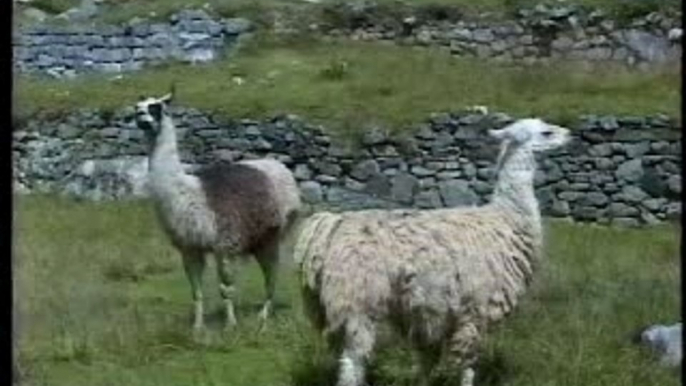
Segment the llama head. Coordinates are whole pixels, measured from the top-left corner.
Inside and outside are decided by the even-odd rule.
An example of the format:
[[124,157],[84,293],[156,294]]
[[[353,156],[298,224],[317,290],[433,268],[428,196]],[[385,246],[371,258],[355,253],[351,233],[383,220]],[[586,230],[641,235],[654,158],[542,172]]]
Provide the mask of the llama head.
[[570,133],[569,129],[547,123],[538,118],[529,118],[525,119],[521,119],[501,129],[488,131],[490,135],[510,145],[532,151],[536,152],[554,149],[562,146],[568,142],[570,138]]
[[168,108],[174,98],[174,90],[172,86],[172,91],[166,95],[159,98],[149,97],[141,97],[138,103],[136,103],[135,110],[136,123],[146,134],[149,138],[154,139],[160,131],[162,119],[167,113]]

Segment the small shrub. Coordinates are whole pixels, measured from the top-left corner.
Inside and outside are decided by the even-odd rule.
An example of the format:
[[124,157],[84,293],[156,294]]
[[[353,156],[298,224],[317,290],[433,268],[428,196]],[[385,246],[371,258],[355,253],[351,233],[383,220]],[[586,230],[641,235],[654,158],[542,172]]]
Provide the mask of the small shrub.
[[55,340],[54,351],[52,355],[53,360],[66,362],[75,361],[84,364],[88,364],[92,362],[93,354],[93,348],[89,341],[84,337],[77,337],[66,331],[63,331]]
[[328,80],[335,81],[339,81],[349,76],[349,65],[347,61],[343,60],[331,60],[327,66],[320,71],[320,75],[323,79]]
[[140,282],[145,278],[142,272],[138,269],[132,264],[128,262],[119,261],[115,261],[106,266],[103,273],[105,277],[109,280],[117,282]]
[[62,13],[73,7],[77,6],[80,2],[77,0],[35,0],[31,2],[31,6],[35,8],[54,15]]
[[671,9],[681,9],[681,0],[617,0],[610,9],[610,14],[616,19],[621,22],[628,22],[637,18],[643,17],[651,13],[665,11]]
[[465,10],[460,6],[449,4],[436,4],[430,3],[423,5],[418,5],[415,12],[419,20],[426,21],[444,21],[453,22],[460,21],[465,15]]

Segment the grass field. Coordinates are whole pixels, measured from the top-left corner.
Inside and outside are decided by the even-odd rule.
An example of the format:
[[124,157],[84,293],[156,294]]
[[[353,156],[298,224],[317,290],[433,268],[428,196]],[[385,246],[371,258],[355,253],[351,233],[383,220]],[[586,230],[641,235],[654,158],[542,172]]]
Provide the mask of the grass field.
[[[261,37],[246,46],[232,59],[201,66],[174,64],[129,74],[120,79],[102,76],[84,77],[68,81],[39,79],[23,76],[15,77],[17,115],[24,116],[36,114],[60,114],[81,107],[112,109],[133,104],[139,96],[166,92],[172,81],[177,81],[178,103],[225,116],[260,118],[280,113],[295,113],[335,130],[355,132],[370,124],[379,124],[393,131],[402,131],[434,112],[461,110],[468,106],[481,105],[517,116],[538,115],[564,123],[575,120],[582,114],[647,115],[661,113],[680,119],[680,68],[672,67],[640,71],[609,64],[595,66],[591,69],[568,63],[523,67],[466,58],[456,58],[445,52],[432,49],[347,41],[324,41],[304,38],[289,40]],[[239,85],[234,80],[237,76],[244,81]]]
[[[254,262],[244,266],[239,284],[238,314],[240,326],[234,334],[223,336],[215,332],[211,345],[199,346],[190,341],[190,291],[177,256],[157,228],[151,208],[143,202],[83,203],[50,197],[26,196],[15,199],[14,285],[20,325],[18,347],[20,365],[28,385],[73,386],[142,385],[327,386],[332,364],[301,313],[296,277],[290,264],[286,263],[278,287],[276,314],[264,335],[255,334],[256,313],[263,296],[261,278]],[[671,323],[679,318],[679,232],[667,226],[642,230],[618,230],[549,222],[548,259],[536,284],[519,310],[489,335],[476,384],[519,386],[625,386],[668,386],[681,384],[678,373],[654,367],[651,358],[628,342],[636,327],[655,322]],[[372,369],[373,385],[410,385],[410,354],[403,346],[385,342]],[[214,286],[214,270],[208,267],[206,293],[212,304],[208,309],[214,332],[218,327],[219,296]]]

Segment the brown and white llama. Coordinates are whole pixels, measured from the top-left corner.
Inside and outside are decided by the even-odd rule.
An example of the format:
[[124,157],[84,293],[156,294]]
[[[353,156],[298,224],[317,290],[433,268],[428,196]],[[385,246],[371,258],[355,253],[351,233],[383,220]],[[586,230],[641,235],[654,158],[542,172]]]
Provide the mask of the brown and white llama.
[[145,133],[150,144],[148,188],[162,225],[172,243],[182,255],[183,265],[191,287],[194,304],[194,331],[199,332],[204,329],[202,280],[207,254],[212,253],[216,260],[220,291],[225,307],[225,329],[236,325],[234,306],[235,284],[235,270],[238,256],[254,255],[261,268],[265,279],[266,298],[260,312],[261,326],[266,322],[272,306],[279,260],[280,243],[292,224],[301,205],[297,184],[290,170],[278,161],[270,159],[251,160],[232,163],[220,162],[203,167],[193,174],[185,173],[178,151],[176,128],[167,108],[175,95],[173,91],[162,98],[145,98],[136,103],[136,123]]

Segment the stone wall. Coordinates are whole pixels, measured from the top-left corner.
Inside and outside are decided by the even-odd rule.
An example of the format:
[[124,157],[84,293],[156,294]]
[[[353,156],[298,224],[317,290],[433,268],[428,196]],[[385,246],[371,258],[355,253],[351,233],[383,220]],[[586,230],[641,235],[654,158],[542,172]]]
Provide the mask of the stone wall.
[[[270,26],[275,32],[311,30],[331,36],[343,36],[361,40],[386,40],[406,44],[444,47],[456,55],[530,62],[552,58],[591,61],[618,61],[633,65],[670,62],[679,62],[682,49],[682,30],[680,17],[652,13],[622,25],[599,11],[588,11],[570,4],[551,6],[540,5],[532,9],[521,9],[512,19],[495,22],[487,18],[452,16],[410,7],[387,9],[378,4],[364,3],[338,3],[325,7],[322,16],[311,16],[318,21],[306,26],[298,14],[280,17],[280,25]],[[89,71],[116,72],[139,69],[146,63],[156,63],[171,59],[194,62],[212,61],[235,44],[238,37],[248,31],[250,23],[243,19],[214,20],[203,11],[186,10],[174,15],[168,23],[132,22],[124,26],[71,26],[42,25],[14,30],[14,65],[17,70],[45,72],[57,77],[74,75]]]
[[41,25],[23,28],[15,31],[13,46],[14,50],[14,67],[20,71],[29,72],[34,71],[45,72],[57,77],[63,76],[70,77],[78,73],[91,71],[108,72],[119,72],[139,69],[146,64],[163,62],[171,59],[192,62],[203,62],[212,60],[220,56],[235,45],[241,35],[249,31],[250,23],[244,19],[229,19],[218,21],[213,20],[204,11],[183,11],[171,17],[170,23],[147,24],[143,22],[125,26],[56,26]]
[[466,20],[446,14],[440,15],[413,14],[409,11],[399,12],[391,17],[381,17],[373,5],[355,8],[351,6],[333,11],[343,15],[349,22],[343,26],[322,26],[330,35],[347,36],[360,40],[390,40],[412,45],[435,46],[444,47],[455,55],[488,58],[506,61],[517,60],[530,61],[553,59],[568,59],[594,62],[603,61],[617,61],[632,65],[672,62],[680,63],[682,47],[682,30],[680,17],[652,13],[628,22],[620,23],[599,11],[591,11],[569,4],[562,3],[554,6],[539,5],[531,9],[521,9],[513,19],[501,21],[483,20]]
[[[504,114],[482,114],[471,112],[435,115],[416,128],[416,135],[393,138],[378,130],[370,130],[352,150],[339,144],[318,127],[290,115],[263,121],[221,121],[192,109],[175,108],[174,113],[180,135],[182,158],[191,172],[196,166],[220,159],[234,160],[259,157],[274,157],[283,161],[294,171],[306,200],[312,203],[323,202],[345,209],[405,207],[430,208],[484,203],[492,193],[493,183],[492,167],[497,151],[496,144],[485,133],[486,129],[500,127],[513,119]],[[571,126],[576,134],[572,144],[542,158],[540,172],[536,178],[537,193],[545,215],[579,220],[629,225],[650,224],[681,215],[681,128],[664,116],[640,117],[584,116]],[[132,110],[123,110],[111,115],[83,110],[57,121],[47,122],[30,121],[26,127],[14,132],[13,148],[15,192],[59,191],[91,199],[121,198],[145,195],[147,143],[135,124]]]

